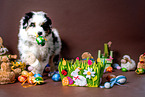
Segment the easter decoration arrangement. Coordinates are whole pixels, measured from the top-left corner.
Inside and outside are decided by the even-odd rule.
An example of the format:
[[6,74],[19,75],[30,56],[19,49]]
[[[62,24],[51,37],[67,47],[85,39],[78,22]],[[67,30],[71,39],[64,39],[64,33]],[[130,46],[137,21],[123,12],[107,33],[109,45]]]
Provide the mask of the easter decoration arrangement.
[[58,68],[60,76],[62,81],[62,85],[65,86],[77,86],[94,87],[98,87],[100,83],[100,79],[102,78],[105,66],[106,65],[102,63],[99,57],[97,60],[97,64],[95,61],[90,60],[89,56],[86,60],[79,60],[78,56],[75,61],[71,60],[67,60],[63,59],[60,60]]
[[139,58],[139,60],[136,71],[134,71],[138,74],[144,74],[145,72],[145,53],[143,54],[141,54]]
[[136,64],[134,60],[129,57],[131,56],[127,55],[124,55],[122,59],[121,60],[121,67],[123,72],[130,71],[131,70],[135,70],[136,68]]
[[21,72],[21,69],[19,68],[13,68],[13,64],[12,63],[17,59],[17,55],[11,55],[6,53],[8,53],[8,49],[3,46],[3,41],[1,37],[0,38],[0,84],[3,84],[14,83],[17,77]]
[[[18,77],[18,81],[22,83],[21,86],[24,86],[22,87],[26,88],[33,86],[36,86],[38,84],[39,85],[44,83],[44,81],[41,74],[34,74],[34,76],[32,72],[29,72],[24,70],[23,72],[22,70],[22,74]],[[27,82],[28,82],[28,84],[24,84]]]
[[104,44],[104,52],[105,53],[101,54],[101,50],[98,50],[98,58],[99,58],[102,60],[100,61],[106,64],[105,67],[105,72],[112,72],[113,70],[112,66],[111,65],[113,62],[113,51],[110,50],[112,42],[110,40],[107,45],[107,43]]

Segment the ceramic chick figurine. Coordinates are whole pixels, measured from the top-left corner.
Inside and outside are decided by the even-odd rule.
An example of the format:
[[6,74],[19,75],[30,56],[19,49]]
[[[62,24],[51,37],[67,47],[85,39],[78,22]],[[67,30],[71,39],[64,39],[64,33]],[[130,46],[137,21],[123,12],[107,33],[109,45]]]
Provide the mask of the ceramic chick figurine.
[[139,58],[139,62],[138,63],[137,68],[141,68],[145,69],[145,53],[143,54],[141,54]]

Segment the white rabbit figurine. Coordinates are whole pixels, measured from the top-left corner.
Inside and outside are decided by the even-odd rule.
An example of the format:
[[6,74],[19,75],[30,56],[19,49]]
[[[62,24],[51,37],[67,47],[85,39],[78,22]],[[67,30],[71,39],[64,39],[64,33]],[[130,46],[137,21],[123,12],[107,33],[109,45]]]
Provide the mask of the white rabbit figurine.
[[75,69],[76,70],[72,72],[71,75],[72,77],[73,75],[73,80],[75,83],[73,84],[80,86],[87,86],[87,82],[85,77],[80,75],[78,75],[78,72],[82,69],[78,67],[79,68]]

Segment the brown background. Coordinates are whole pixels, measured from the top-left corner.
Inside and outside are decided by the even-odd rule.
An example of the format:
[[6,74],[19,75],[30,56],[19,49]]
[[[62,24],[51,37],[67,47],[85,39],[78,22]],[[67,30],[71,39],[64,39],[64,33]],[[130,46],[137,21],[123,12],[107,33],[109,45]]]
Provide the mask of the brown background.
[[4,46],[8,48],[11,54],[18,54],[17,46],[18,40],[17,36],[19,29],[19,22],[22,16],[26,13],[30,11],[39,11],[41,10],[47,13],[52,20],[53,24],[52,26],[58,29],[60,33],[61,38],[63,42],[62,57],[69,58],[75,58],[81,55],[84,51],[88,51],[97,59],[97,50],[101,49],[103,52],[103,44],[111,40],[113,42],[112,49],[115,52],[113,57],[119,61],[124,54],[130,55],[137,63],[139,55],[145,52],[145,0],[0,0],[0,35],[4,40]]
[[[110,40],[113,42],[112,49],[115,52],[114,57],[119,61],[124,54],[129,54],[137,63],[139,55],[145,52],[145,0],[0,0],[0,35],[4,40],[4,44],[9,50],[11,54],[18,54],[17,45],[18,39],[17,35],[19,30],[19,21],[24,14],[30,11],[36,11],[41,10],[45,11],[52,20],[53,26],[59,30],[61,38],[63,42],[62,57],[69,58],[74,58],[81,55],[85,51],[89,51],[97,59],[97,50],[99,49],[103,50],[103,44]],[[134,71],[130,72],[123,72],[119,71],[113,73],[117,75],[122,74],[126,76],[127,80],[126,87],[116,85],[111,89],[90,88],[84,87],[63,87],[60,82],[53,82],[51,79],[47,80],[45,85],[40,85],[32,87],[26,89],[21,86],[21,83],[18,82],[14,84],[0,85],[0,97],[143,97],[145,93],[145,75],[137,75]]]

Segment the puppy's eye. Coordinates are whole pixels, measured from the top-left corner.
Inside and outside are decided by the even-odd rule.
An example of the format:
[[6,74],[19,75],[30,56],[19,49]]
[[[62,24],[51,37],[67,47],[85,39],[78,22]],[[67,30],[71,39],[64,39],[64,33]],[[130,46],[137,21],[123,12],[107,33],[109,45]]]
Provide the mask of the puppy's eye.
[[31,23],[30,26],[31,27],[35,27],[35,23]]

